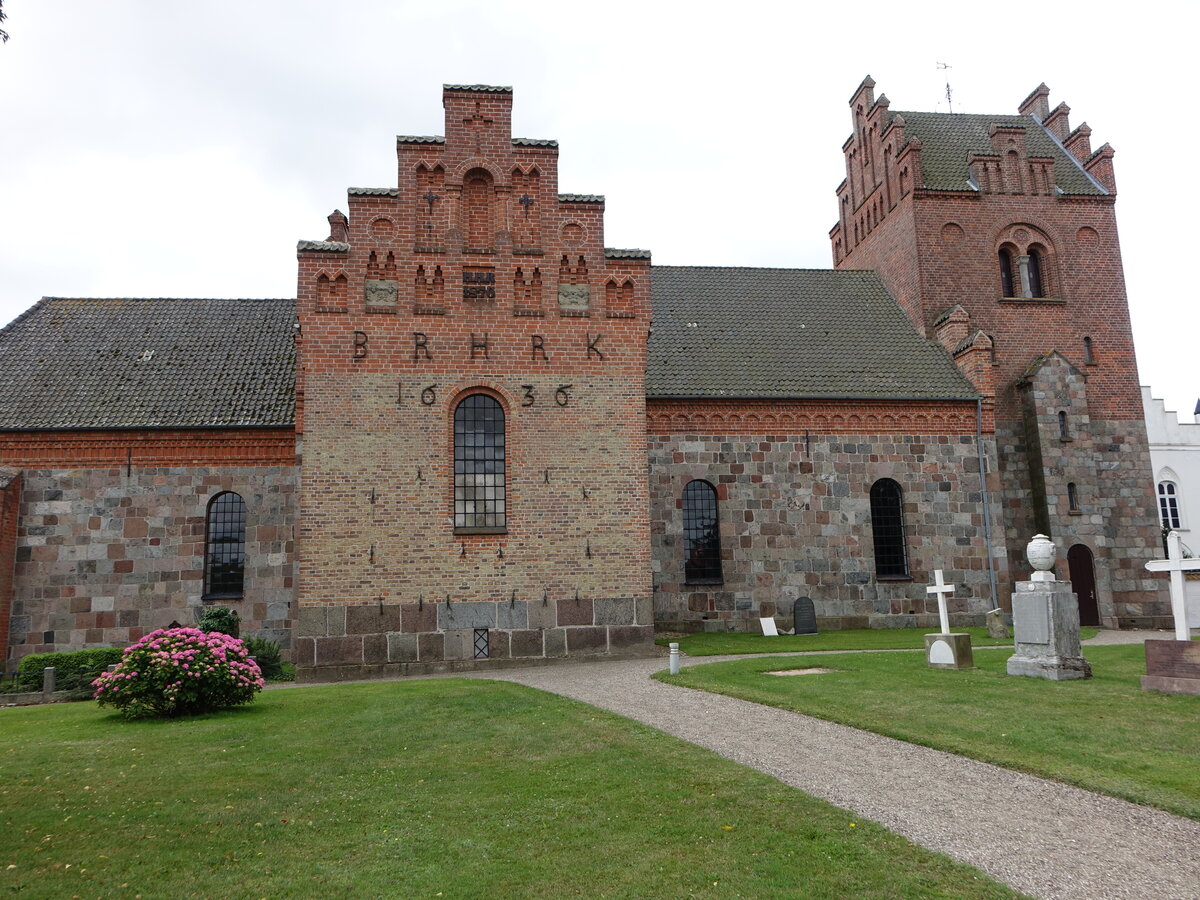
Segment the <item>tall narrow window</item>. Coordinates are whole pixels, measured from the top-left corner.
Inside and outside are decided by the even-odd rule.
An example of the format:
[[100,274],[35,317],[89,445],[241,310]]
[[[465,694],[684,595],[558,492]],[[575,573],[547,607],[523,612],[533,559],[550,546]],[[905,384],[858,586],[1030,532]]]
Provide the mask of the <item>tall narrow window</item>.
[[1181,526],[1176,485],[1168,481],[1158,482],[1157,486],[1160,512],[1160,520],[1164,529],[1179,529]]
[[1059,411],[1057,415],[1060,436],[1060,440],[1070,440],[1070,435],[1068,425],[1067,415],[1065,411]]
[[703,582],[720,582],[722,578],[720,552],[718,495],[712,484],[702,480],[693,480],[685,486],[683,494],[683,521],[685,564],[685,580],[690,583]]
[[1011,252],[1005,248],[999,249],[999,262],[1002,290],[1002,296],[1007,298],[1015,296]]
[[870,489],[871,514],[876,573],[878,578],[892,578],[908,576],[902,491],[899,484],[893,480],[884,478],[875,482]]
[[1068,494],[1068,502],[1069,512],[1074,513],[1080,512],[1077,485],[1073,482],[1069,482],[1067,486]]
[[456,532],[496,533],[506,530],[505,431],[504,411],[498,401],[486,394],[471,394],[456,406],[454,421],[455,461],[454,492],[454,527]]
[[1084,349],[1084,361],[1086,365],[1095,365],[1095,359],[1092,339],[1086,335],[1083,339]]
[[237,599],[244,595],[244,558],[246,519],[246,507],[241,495],[231,492],[223,492],[213,497],[208,506],[205,557],[205,572],[204,599]]
[[1042,276],[1041,254],[1038,250],[1030,248],[1028,255],[1028,277],[1030,296],[1036,298],[1044,297],[1043,279]]

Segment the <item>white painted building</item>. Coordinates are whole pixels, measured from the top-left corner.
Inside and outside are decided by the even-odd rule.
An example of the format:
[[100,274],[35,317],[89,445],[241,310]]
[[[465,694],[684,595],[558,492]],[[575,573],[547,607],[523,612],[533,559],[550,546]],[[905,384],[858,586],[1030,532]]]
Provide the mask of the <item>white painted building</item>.
[[[1163,525],[1179,531],[1186,555],[1200,555],[1200,423],[1180,422],[1177,412],[1166,409],[1163,401],[1152,397],[1151,388],[1143,385],[1141,389],[1160,519]],[[1187,582],[1188,616],[1190,622],[1200,622],[1200,578],[1191,577]]]

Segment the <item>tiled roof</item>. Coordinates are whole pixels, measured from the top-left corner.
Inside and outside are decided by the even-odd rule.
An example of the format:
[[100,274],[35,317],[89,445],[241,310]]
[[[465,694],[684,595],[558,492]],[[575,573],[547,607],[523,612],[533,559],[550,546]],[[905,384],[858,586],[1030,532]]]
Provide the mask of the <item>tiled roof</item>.
[[294,300],[138,299],[83,299],[45,298],[0,332],[0,429],[286,426],[294,423]]
[[445,137],[436,135],[425,136],[405,135],[397,135],[396,139],[398,143],[433,144],[445,144]]
[[545,147],[554,148],[558,147],[558,140],[552,139],[512,138],[511,142],[513,146]]
[[559,201],[564,202],[597,203],[602,203],[605,199],[604,195],[584,194],[559,193],[557,197]]
[[1024,127],[1026,132],[1026,151],[1028,156],[1053,158],[1055,183],[1067,195],[1102,195],[1106,193],[1081,167],[1074,157],[1064,149],[1049,132],[1029,116],[962,114],[893,111],[891,117],[904,116],[906,141],[917,137],[921,142],[921,161],[926,188],[938,190],[973,190],[968,184],[968,157],[972,152],[993,153],[989,130],[992,125]]
[[489,93],[512,93],[514,89],[510,86],[498,86],[479,84],[466,85],[462,84],[443,84],[443,89],[446,90],[482,92]]
[[395,188],[372,188],[352,187],[347,189],[348,195],[355,196],[378,196],[399,197],[399,191]]
[[351,249],[349,243],[344,242],[329,241],[300,240],[297,245],[297,251],[336,252],[347,252]]
[[608,259],[647,259],[651,258],[651,251],[642,249],[634,249],[604,248],[604,256]]
[[974,399],[977,394],[941,347],[922,338],[873,272],[855,271],[656,266],[652,267],[653,329],[649,344],[647,396],[661,397]]

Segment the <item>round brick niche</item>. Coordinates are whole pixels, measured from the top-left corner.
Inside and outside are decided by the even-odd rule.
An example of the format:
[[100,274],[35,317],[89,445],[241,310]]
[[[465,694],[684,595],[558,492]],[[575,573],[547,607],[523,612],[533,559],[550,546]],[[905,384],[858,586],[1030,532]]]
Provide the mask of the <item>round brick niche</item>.
[[381,240],[386,240],[392,238],[395,233],[395,225],[392,219],[385,217],[377,217],[370,224],[369,229],[372,236]]
[[940,234],[941,242],[946,245],[952,245],[960,243],[964,237],[964,232],[961,226],[954,222],[948,222],[942,226]]
[[562,237],[563,241],[567,246],[576,247],[582,244],[585,237],[585,233],[583,227],[577,223],[572,222],[565,225],[562,230]]

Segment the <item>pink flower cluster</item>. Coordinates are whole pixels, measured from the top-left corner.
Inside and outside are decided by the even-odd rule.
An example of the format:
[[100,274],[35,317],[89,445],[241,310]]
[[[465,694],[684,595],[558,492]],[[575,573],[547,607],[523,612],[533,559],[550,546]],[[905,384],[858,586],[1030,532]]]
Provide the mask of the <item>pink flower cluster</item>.
[[122,661],[114,671],[103,674],[93,682],[95,698],[101,703],[117,706],[129,714],[175,715],[212,709],[248,702],[265,684],[258,665],[250,660],[242,641],[226,634],[182,627],[156,630],[125,649]]

